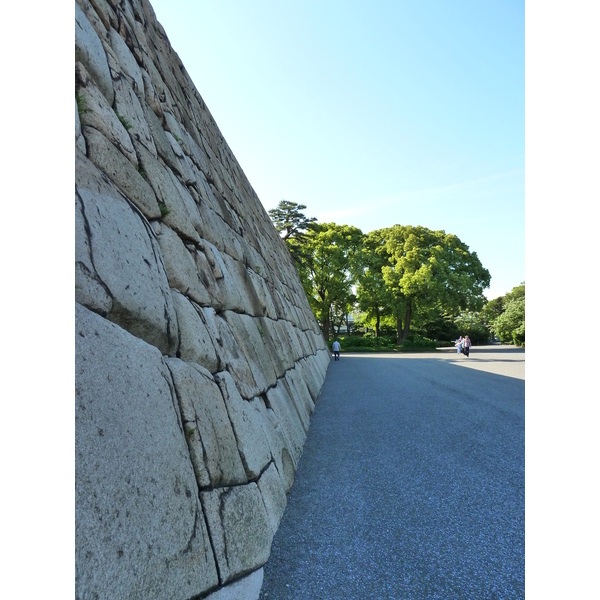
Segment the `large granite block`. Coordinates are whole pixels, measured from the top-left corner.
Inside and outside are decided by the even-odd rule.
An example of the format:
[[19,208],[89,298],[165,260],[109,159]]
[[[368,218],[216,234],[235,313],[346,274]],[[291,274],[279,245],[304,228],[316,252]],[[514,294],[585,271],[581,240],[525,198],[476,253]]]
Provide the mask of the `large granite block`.
[[198,489],[169,372],[158,350],[80,305],[76,305],[76,442],[75,446],[76,488],[76,585],[78,598],[132,598],[140,599],[187,598],[218,583],[215,563],[198,495]]

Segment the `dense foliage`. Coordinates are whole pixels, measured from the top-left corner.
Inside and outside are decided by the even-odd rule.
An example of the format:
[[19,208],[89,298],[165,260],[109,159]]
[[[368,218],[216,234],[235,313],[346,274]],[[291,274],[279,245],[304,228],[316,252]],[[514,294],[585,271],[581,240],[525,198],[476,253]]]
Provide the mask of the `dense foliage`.
[[317,220],[315,217],[306,217],[302,211],[306,209],[306,205],[298,204],[285,200],[281,200],[276,208],[268,211],[270,217],[281,237],[285,240],[292,255],[296,261],[300,260],[308,250],[304,248],[305,238],[306,232],[312,228]]
[[[350,351],[369,352],[394,351],[398,352],[403,351],[408,351],[413,352],[421,350],[433,350],[438,346],[438,342],[418,335],[412,334],[399,345],[395,335],[389,336],[381,336],[377,337],[373,335],[356,336],[336,336],[335,338],[340,342],[342,350],[346,352]],[[333,342],[333,338],[329,343],[330,348]]]
[[[475,344],[488,342],[492,333],[504,341],[524,344],[524,284],[502,298],[487,302],[482,292],[490,285],[490,275],[474,252],[455,235],[422,227],[396,225],[364,234],[356,227],[331,223],[317,223],[315,218],[306,218],[302,212],[305,206],[282,200],[277,208],[268,211],[275,226],[290,249],[312,309],[326,337],[339,336],[341,329],[350,334],[352,324],[364,337],[364,342],[358,342],[358,336],[348,336],[353,345],[375,349],[386,347],[423,348],[454,340],[460,335],[468,335]],[[352,313],[354,321],[348,319]]]
[[396,226],[375,232],[385,240],[385,245],[381,250],[387,257],[386,263],[381,269],[386,287],[393,294],[396,311],[398,340],[404,340],[409,337],[412,318],[424,318],[438,317],[444,313],[458,314],[461,310],[481,308],[485,301],[482,290],[489,287],[490,275],[473,252],[454,235],[421,227],[394,225]]
[[496,304],[489,308],[488,312],[491,317],[489,324],[490,331],[496,335],[503,342],[509,342],[522,347],[525,343],[525,284],[523,283],[513,288],[511,292],[500,298]]
[[296,253],[296,264],[313,311],[325,332],[329,332],[334,319],[342,319],[353,310],[355,299],[352,288],[357,276],[357,256],[361,248],[363,234],[357,227],[325,223],[315,224],[306,232],[302,243],[303,251]]
[[268,210],[268,213],[276,228],[284,240],[295,238],[301,239],[303,235],[317,220],[315,217],[307,218],[302,211],[306,209],[306,205],[298,204],[289,201],[282,200],[275,209]]

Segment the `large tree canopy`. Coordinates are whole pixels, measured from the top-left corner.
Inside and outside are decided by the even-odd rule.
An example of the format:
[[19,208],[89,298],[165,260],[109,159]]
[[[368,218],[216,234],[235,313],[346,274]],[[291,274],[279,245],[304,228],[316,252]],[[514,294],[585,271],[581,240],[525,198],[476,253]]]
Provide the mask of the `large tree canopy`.
[[358,277],[357,292],[358,307],[362,313],[362,322],[374,328],[376,336],[379,337],[382,320],[387,316],[392,317],[397,317],[397,311],[400,303],[399,299],[392,289],[386,285],[382,270],[388,263],[388,255],[386,249],[386,241],[382,234],[386,230],[376,230],[364,236],[363,243],[361,265],[362,269]]
[[404,312],[404,326],[400,337],[403,341],[408,337],[412,318],[416,311],[431,311],[443,307],[445,311],[457,314],[462,310],[479,310],[484,302],[483,290],[490,286],[490,274],[482,265],[476,253],[470,252],[468,247],[456,235],[448,234],[441,230],[435,231],[419,226],[405,226],[397,225],[379,231],[379,235],[385,240],[385,248],[388,258],[388,264],[382,267],[383,278],[389,289],[394,293]]
[[352,226],[324,223],[314,225],[306,232],[297,264],[299,273],[314,312],[323,329],[324,335],[329,336],[331,325],[332,310],[336,308],[336,313],[350,312],[353,299],[352,286],[359,268],[358,266],[363,235],[360,229]]
[[478,311],[484,303],[483,290],[489,287],[490,275],[473,252],[455,235],[422,227],[396,225],[374,231],[365,236],[357,227],[332,223],[317,223],[315,218],[307,218],[302,212],[307,206],[282,200],[276,209],[269,210],[269,215],[292,253],[302,282],[314,313],[326,336],[330,334],[332,319],[339,325],[357,303],[367,320],[374,324],[378,336],[381,320],[395,320],[398,342],[404,341],[409,335],[412,321],[421,326],[433,323],[439,329],[444,329],[463,311]]

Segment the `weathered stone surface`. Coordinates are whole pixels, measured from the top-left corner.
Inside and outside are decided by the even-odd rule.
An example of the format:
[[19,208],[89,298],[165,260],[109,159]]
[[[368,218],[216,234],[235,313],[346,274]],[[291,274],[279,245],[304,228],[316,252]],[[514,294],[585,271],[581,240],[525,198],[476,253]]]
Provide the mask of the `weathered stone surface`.
[[264,566],[300,459],[311,414],[331,360],[288,251],[175,52],[147,0],[76,0],[75,115],[76,177],[75,208],[77,373],[76,544],[76,598],[87,599],[188,600],[192,598],[257,600]]
[[111,26],[108,33],[111,46],[116,55],[123,72],[129,77],[133,85],[134,90],[138,96],[143,93],[144,85],[141,70],[135,58],[123,38]]
[[311,333],[310,331],[302,330],[296,328],[296,332],[297,338],[301,348],[301,355],[303,356],[308,355],[312,353],[312,346],[309,339]]
[[314,410],[314,405],[309,391],[306,385],[302,379],[300,371],[294,368],[285,373],[284,382],[287,388],[289,396],[293,401],[305,431],[307,434],[310,422],[310,417]]
[[83,131],[90,160],[112,179],[120,189],[149,219],[160,217],[160,209],[154,193],[152,189],[126,155],[121,153],[104,135],[92,127],[83,126]]
[[195,308],[190,300],[180,293],[173,291],[173,300],[178,322],[179,336],[179,347],[176,354],[182,359],[200,365],[212,373],[219,370],[220,362],[210,335],[202,317],[200,307]]
[[257,401],[247,401],[242,398],[231,375],[227,372],[221,372],[215,375],[215,379],[221,390],[225,403],[236,437],[239,451],[249,479],[256,479],[271,460],[271,452],[267,441],[264,436],[263,432],[261,416]]
[[[96,13],[106,29],[112,26],[116,26],[117,22],[117,18],[115,13],[111,6],[108,4],[107,0],[90,0],[89,4],[94,8]],[[85,6],[85,4],[82,0],[78,0],[79,4],[83,3]]]
[[229,311],[224,311],[222,315],[229,325],[242,354],[247,357],[254,381],[260,390],[266,390],[277,383],[277,375],[273,363],[273,359],[267,350],[265,343],[266,334],[259,319]]
[[140,102],[132,86],[126,77],[120,77],[113,81],[113,87],[115,91],[115,111],[117,115],[122,121],[126,122],[131,136],[138,142],[144,146],[153,156],[157,156],[157,151]]
[[78,598],[190,598],[199,590],[216,586],[217,576],[214,560],[198,498],[197,486],[168,371],[158,350],[83,307],[76,305],[76,437],[76,585]]
[[313,405],[315,403],[320,392],[324,375],[324,371],[319,363],[319,359],[313,355],[309,357],[300,359],[296,364],[296,369],[299,373],[301,379],[306,386],[310,394]]
[[306,436],[299,416],[283,384],[279,381],[277,386],[268,390],[266,394],[268,405],[272,411],[278,427],[285,442],[285,446],[296,468],[302,453],[303,446]]
[[[243,229],[239,218],[232,209],[224,194],[212,185],[211,186],[212,198],[211,207],[225,224],[234,233],[241,233]],[[229,252],[232,256],[238,260],[243,260],[239,248],[237,252]],[[240,243],[234,239],[234,243]]]
[[[172,138],[180,140],[185,150],[189,155],[190,151],[190,147],[187,144],[187,138],[184,133],[184,129],[181,125],[178,120],[174,115],[172,111],[165,111],[164,114],[166,126],[166,129]],[[180,152],[184,152],[180,148]],[[184,143],[184,137],[186,140]]]
[[[155,111],[148,106],[144,106],[144,113],[159,156],[169,168],[175,168],[178,162],[159,117],[155,113]],[[145,87],[152,86],[149,82]],[[153,95],[155,90],[151,87]],[[147,72],[143,74],[147,77]],[[158,98],[154,101],[158,102]]]
[[[97,12],[95,6],[90,2],[86,2],[82,0],[75,0],[76,3],[88,19],[91,26],[97,34],[101,41],[107,40],[107,28],[104,21]],[[105,47],[107,46],[103,43]]]
[[194,255],[198,275],[203,285],[204,290],[208,295],[210,300],[207,304],[218,310],[222,310],[223,306],[220,297],[220,292],[215,275],[215,271],[207,256],[202,250],[197,248]]
[[267,561],[273,536],[268,515],[258,487],[254,482],[247,485],[220,489],[200,493],[206,516],[216,556],[221,583],[226,583],[237,576],[243,575],[260,567]]
[[167,130],[165,134],[170,144],[177,162],[174,167],[178,174],[180,179],[184,184],[188,185],[196,182],[196,177],[191,165],[180,144],[184,143],[181,137],[176,138]]
[[197,230],[202,228],[202,220],[193,199],[187,191],[176,180],[169,169],[164,165],[144,146],[134,142],[142,168],[159,201],[168,209],[168,213],[163,217],[163,221],[184,238],[197,242],[201,239]]
[[231,239],[231,233],[225,226],[224,222],[208,202],[202,202],[199,209],[204,227],[202,234],[204,240],[209,242],[220,251],[224,252],[228,245],[228,239]]
[[[144,108],[146,113],[149,112],[156,116],[159,120],[161,130],[162,126],[161,121],[163,117],[163,112],[160,100],[160,93],[155,83],[161,79],[153,79],[147,70],[155,70],[150,58],[145,54],[143,62],[144,68],[141,69],[144,86],[144,97],[145,101]],[[155,137],[155,143],[160,155],[159,142],[153,131],[153,125],[146,114],[148,124],[151,130],[151,134]]]
[[286,332],[280,321],[274,321],[268,318],[263,317],[258,318],[259,326],[263,333],[262,338],[267,352],[270,358],[278,380],[283,376],[288,369],[293,368],[295,362],[293,361]]
[[254,404],[257,409],[261,414],[262,418],[261,422],[263,427],[264,436],[269,446],[271,455],[283,484],[285,494],[289,491],[292,486],[295,475],[295,464],[288,447],[289,439],[286,435],[280,424],[277,416],[273,409],[267,406],[266,393],[259,398],[255,399]]
[[[277,312],[270,293],[263,278],[260,274],[263,268],[256,260],[255,257],[251,257],[255,259],[247,264],[256,266],[247,268],[247,276],[248,282],[247,286],[254,314],[267,317],[270,319],[277,319]],[[255,271],[258,269],[258,273]]]
[[110,104],[114,101],[114,91],[106,54],[101,41],[93,27],[91,25],[84,11],[76,3],[75,8],[75,60],[83,63],[88,71],[92,74],[98,86]]
[[302,357],[305,356],[303,349],[299,341],[297,329],[295,329],[290,321],[286,320],[280,320],[278,323],[285,334],[283,332],[281,336],[286,343],[287,341],[287,346],[290,356],[291,365],[287,368],[292,368],[293,364]]
[[[75,284],[76,301],[105,316],[112,310],[112,298],[109,290],[96,272],[92,256],[83,204],[77,193],[75,199],[76,208],[75,215]],[[76,150],[76,160],[79,165],[86,165],[90,167],[90,175],[94,177],[98,192],[108,195],[115,192],[112,186],[106,183],[103,175]]]
[[326,347],[320,349],[313,358],[313,363],[321,372],[321,380],[324,381],[326,374],[328,368],[331,361],[331,355],[329,349]]
[[243,484],[248,481],[238,449],[235,435],[232,427],[221,391],[209,372],[178,359],[168,359],[167,364],[172,374],[177,396],[179,400],[185,432],[199,486],[204,487]]
[[220,252],[220,268],[223,273],[223,278],[218,281],[221,299],[224,307],[227,310],[238,312],[245,312],[245,309],[251,305],[247,288],[247,277],[245,265],[241,264],[233,259],[228,253]]
[[[195,138],[190,132],[183,131],[188,146],[190,149],[190,159],[197,169],[197,184],[203,200],[211,203],[213,202],[208,195],[207,191],[209,186],[205,173],[209,173],[210,169],[209,164],[204,150],[201,145],[197,142]],[[199,132],[195,131],[196,137],[200,137]]]
[[274,535],[278,528],[287,503],[285,481],[280,475],[274,463],[271,463],[267,469],[262,474],[258,482],[258,486],[267,510],[267,514],[269,518],[272,531]]
[[[208,241],[203,239],[202,248],[204,253],[208,260],[215,279],[218,285],[222,285],[220,280],[224,280],[227,273],[227,269],[223,260],[221,253],[218,248]],[[220,289],[218,294],[221,295]]]
[[82,124],[92,127],[98,131],[128,159],[137,170],[138,166],[137,156],[129,135],[123,124],[119,119],[105,97],[90,78],[83,65],[77,64],[77,78],[81,85],[77,88],[77,93],[85,108],[82,112],[81,119]]
[[172,229],[163,224],[158,227],[158,240],[164,261],[165,268],[170,286],[203,305],[209,305],[211,298],[200,280],[195,259],[182,240]]
[[76,97],[75,102],[75,141],[76,149],[85,154],[86,152],[86,148],[85,139],[82,134],[80,117],[79,113],[79,109]]
[[[162,262],[158,260],[159,252],[158,244],[150,228],[141,215],[107,182],[103,180],[98,170],[84,157],[78,154],[76,190],[85,220],[85,231],[77,234],[87,237],[87,243],[94,267],[96,280],[105,288],[112,299],[111,310],[107,317],[161,350],[164,354],[171,354],[177,346],[177,323],[170,290]],[[86,283],[75,281],[79,285]]]
[[263,583],[264,571],[262,568],[247,576],[224,587],[206,597],[206,600],[258,600]]
[[227,370],[235,380],[240,393],[244,398],[249,399],[259,395],[261,391],[254,379],[248,359],[242,352],[227,322],[210,307],[202,308],[204,320],[214,342],[218,357]]
[[277,379],[282,378],[288,368],[294,368],[294,362],[291,357],[289,346],[280,322],[272,320],[268,318],[260,317],[255,319],[257,325],[263,333],[262,338],[266,351],[274,369]]

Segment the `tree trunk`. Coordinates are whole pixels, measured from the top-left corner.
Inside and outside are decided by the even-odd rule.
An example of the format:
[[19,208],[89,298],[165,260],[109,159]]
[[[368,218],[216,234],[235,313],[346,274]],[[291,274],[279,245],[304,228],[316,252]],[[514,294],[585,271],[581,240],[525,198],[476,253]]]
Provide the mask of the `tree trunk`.
[[376,320],[376,327],[375,325],[376,333],[376,337],[378,338],[380,334],[380,314],[378,310]]
[[399,345],[402,341],[402,321],[400,317],[401,316],[397,316],[397,323],[396,327],[397,331],[397,342]]
[[406,308],[404,328],[402,334],[402,342],[408,337],[410,330],[410,324],[412,313],[412,304],[410,299],[407,302]]
[[331,328],[330,311],[328,310],[326,311],[325,312],[325,318],[323,324],[323,330],[326,340],[329,340],[331,332]]

